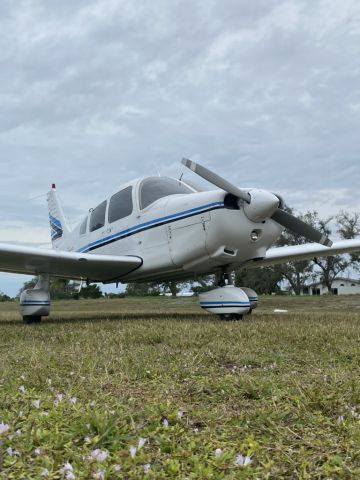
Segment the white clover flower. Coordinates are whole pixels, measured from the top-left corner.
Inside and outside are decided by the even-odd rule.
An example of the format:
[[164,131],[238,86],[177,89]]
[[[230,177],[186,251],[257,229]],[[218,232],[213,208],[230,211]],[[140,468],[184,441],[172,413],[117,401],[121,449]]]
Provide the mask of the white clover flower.
[[0,424],[0,435],[7,432],[9,429],[10,428],[9,425],[2,422]]
[[103,462],[108,457],[108,453],[99,449],[96,449],[92,451],[89,458],[98,462]]
[[40,475],[44,477],[45,477],[49,476],[50,473],[48,469],[46,468],[42,468]]
[[70,376],[73,376],[74,375],[74,371],[71,371],[70,374]]
[[68,480],[75,480],[75,476],[73,472],[71,471],[67,471],[65,474],[65,479]]
[[144,473],[148,473],[151,467],[152,466],[148,463],[143,465]]
[[199,431],[199,429],[198,428],[194,428],[193,431],[194,433],[198,433]]
[[167,419],[165,417],[162,421],[162,425],[165,425],[163,426],[168,427],[169,425],[169,423]]
[[55,406],[58,406],[59,404],[63,399],[63,394],[57,394],[53,403],[54,403]]
[[105,478],[105,471],[101,469],[98,470],[98,471],[93,474],[93,478],[99,480],[101,480]]
[[137,452],[137,448],[133,446],[131,446],[130,449],[129,448],[131,458],[134,458]]
[[344,417],[345,416],[341,415],[337,417],[337,422],[340,423],[344,422]]
[[144,438],[140,438],[138,442],[138,448],[139,450],[144,446],[147,441],[148,440]]
[[242,454],[238,454],[235,460],[235,465],[240,466],[246,466],[251,464],[252,462],[251,457],[247,456],[243,456]]
[[68,471],[73,471],[73,468],[70,462],[66,462],[63,467],[60,471],[61,474],[63,474],[67,472]]
[[121,469],[121,465],[119,464],[115,464],[114,467],[115,472],[116,471],[120,471]]
[[21,429],[17,429],[15,433],[17,434],[15,435],[21,436],[22,432]]
[[26,378],[24,374],[23,373],[20,377],[20,379],[25,380]]
[[33,406],[38,409],[40,406],[41,401],[38,399],[36,401],[35,399],[32,403]]
[[49,412],[45,411],[41,411],[39,415],[43,417],[46,416],[50,415],[49,414]]
[[70,401],[72,404],[76,404],[77,402],[77,397],[73,396],[75,397],[71,397],[70,400]]
[[14,455],[13,454],[13,449],[10,447],[9,446],[6,450],[7,454],[10,456]]
[[52,383],[52,381],[49,377],[46,381],[48,385],[51,385]]
[[19,387],[19,391],[23,393],[27,390],[26,389],[24,385],[22,385]]
[[177,416],[178,418],[182,418],[184,414],[184,412],[180,410],[180,411],[177,412]]
[[42,452],[41,447],[40,449],[39,447],[34,450],[35,455],[40,455]]
[[87,443],[91,443],[91,438],[87,436],[85,437],[84,438],[84,442]]
[[217,458],[221,456],[222,454],[222,450],[221,448],[217,448],[215,451],[215,457],[217,457]]

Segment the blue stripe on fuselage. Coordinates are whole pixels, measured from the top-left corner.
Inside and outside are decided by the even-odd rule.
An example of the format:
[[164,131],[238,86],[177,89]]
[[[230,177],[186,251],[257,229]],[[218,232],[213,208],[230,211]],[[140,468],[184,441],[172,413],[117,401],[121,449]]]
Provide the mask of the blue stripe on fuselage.
[[175,220],[180,220],[189,216],[206,211],[219,208],[224,207],[224,202],[214,202],[205,205],[180,212],[162,217],[157,218],[129,228],[108,236],[86,245],[77,250],[79,252],[84,253],[90,250],[104,246],[104,244],[111,243],[112,241],[119,240],[123,237],[138,233],[146,229],[156,227]]

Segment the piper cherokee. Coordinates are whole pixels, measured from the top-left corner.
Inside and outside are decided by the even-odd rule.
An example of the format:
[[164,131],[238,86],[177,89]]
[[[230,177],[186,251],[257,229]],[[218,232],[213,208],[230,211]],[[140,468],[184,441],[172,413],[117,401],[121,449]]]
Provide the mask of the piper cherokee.
[[[102,284],[188,279],[207,274],[215,274],[215,289],[199,295],[200,307],[224,319],[239,319],[257,306],[258,298],[256,292],[246,287],[238,288],[233,285],[232,272],[243,267],[252,268],[311,258],[360,251],[360,240],[345,240],[334,243],[320,232],[286,211],[282,197],[271,192],[254,188],[241,189],[202,166],[188,159],[183,159],[182,164],[220,189],[200,191],[183,181],[166,177],[145,177],[129,182],[94,208],[84,218],[72,231],[67,224],[53,184],[47,196],[52,243],[53,249],[38,248],[0,244],[0,271],[36,275],[37,282],[34,288],[24,290],[20,297],[20,310],[24,323],[36,323],[50,313],[50,276]],[[313,243],[287,247],[271,248],[285,228],[303,236]]]

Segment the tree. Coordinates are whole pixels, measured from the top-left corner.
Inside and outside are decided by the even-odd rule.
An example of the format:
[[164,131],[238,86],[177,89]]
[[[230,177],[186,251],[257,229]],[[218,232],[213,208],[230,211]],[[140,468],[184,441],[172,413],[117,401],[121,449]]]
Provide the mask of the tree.
[[[338,227],[337,231],[342,239],[353,239],[359,235],[360,235],[360,214],[357,212],[349,212],[342,210],[336,217]],[[354,253],[350,254],[351,260],[355,269],[359,270],[360,259],[360,255]]]
[[91,299],[101,298],[103,295],[101,290],[99,286],[95,284],[92,284],[82,288],[78,294],[79,299],[80,298],[93,298]]
[[[307,281],[314,278],[314,263],[310,260],[304,260],[300,261],[291,261],[276,266],[276,269],[279,273],[289,284],[292,290],[296,295],[300,295],[303,288]],[[299,235],[289,230],[285,229],[276,243],[277,247],[296,245],[307,243],[309,241],[304,237]],[[308,212],[296,216],[309,225],[315,226],[317,218],[317,213],[308,211]],[[287,208],[286,210],[291,214],[293,214],[292,209]]]
[[[313,261],[319,268],[321,272],[321,277],[324,284],[327,288],[330,295],[332,292],[332,284],[337,276],[348,268],[352,263],[351,256],[347,255],[335,255],[337,256],[321,257],[316,257]],[[315,227],[327,236],[331,236],[332,233],[330,224],[334,217],[329,217],[326,219],[320,219],[316,213],[315,220]],[[340,217],[341,222],[338,228],[345,235],[349,234],[350,230],[347,229],[344,217]]]
[[125,294],[129,296],[142,296],[159,295],[159,286],[157,283],[153,282],[145,282],[141,283],[128,283],[125,290]]
[[279,285],[282,279],[282,275],[276,268],[272,267],[262,267],[260,268],[251,269],[247,270],[245,269],[237,271],[235,275],[235,284],[238,288],[242,286],[251,288],[259,294],[263,294],[280,293],[280,287]]

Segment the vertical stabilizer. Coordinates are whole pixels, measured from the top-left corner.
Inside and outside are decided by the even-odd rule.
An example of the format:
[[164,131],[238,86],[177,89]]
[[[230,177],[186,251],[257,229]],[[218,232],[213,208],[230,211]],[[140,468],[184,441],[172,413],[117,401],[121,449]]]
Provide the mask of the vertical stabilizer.
[[49,212],[49,216],[51,236],[52,243],[55,248],[65,236],[69,233],[69,229],[67,224],[65,218],[61,205],[57,196],[55,184],[53,184],[51,189],[47,195],[47,199]]

